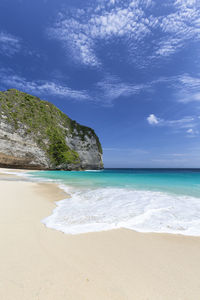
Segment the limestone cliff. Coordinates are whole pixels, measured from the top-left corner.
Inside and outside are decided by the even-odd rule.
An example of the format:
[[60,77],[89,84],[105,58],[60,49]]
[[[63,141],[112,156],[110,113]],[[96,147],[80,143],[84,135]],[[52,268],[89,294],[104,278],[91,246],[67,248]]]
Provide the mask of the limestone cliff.
[[83,126],[72,120],[51,103],[41,100],[38,98],[14,89],[11,89],[4,92],[0,92],[0,167],[8,167],[34,169],[58,169],[71,170],[94,169],[99,169],[103,168],[102,157],[102,150],[100,142],[93,129]]

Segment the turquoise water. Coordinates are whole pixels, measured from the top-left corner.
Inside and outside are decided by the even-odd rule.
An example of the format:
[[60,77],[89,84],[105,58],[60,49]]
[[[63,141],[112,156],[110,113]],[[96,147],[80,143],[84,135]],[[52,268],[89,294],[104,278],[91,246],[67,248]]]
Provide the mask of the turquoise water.
[[161,191],[184,195],[189,195],[197,197],[200,197],[200,170],[194,169],[107,169],[100,171],[90,171],[82,172],[74,171],[70,172],[66,171],[48,171],[36,172],[32,173],[32,176],[47,179],[58,180],[63,183],[74,186],[79,187],[88,187],[92,188],[101,187],[134,188],[136,189],[155,191]]
[[42,221],[47,226],[59,230],[68,234],[77,234],[98,231],[120,228],[126,228],[144,232],[156,232],[175,233],[200,236],[200,170],[194,169],[108,169],[100,171],[71,172],[63,171],[52,171],[30,172],[29,175],[40,180],[49,180],[57,182],[71,197],[58,202],[53,214]]

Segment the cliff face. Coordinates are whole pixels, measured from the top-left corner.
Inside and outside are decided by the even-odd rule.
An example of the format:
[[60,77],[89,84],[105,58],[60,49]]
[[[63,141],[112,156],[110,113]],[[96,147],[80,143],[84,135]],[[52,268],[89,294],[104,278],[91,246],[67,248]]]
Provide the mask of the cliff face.
[[72,120],[52,104],[46,101],[43,101],[38,98],[16,90],[12,89],[4,92],[0,92],[0,167],[6,167],[36,169],[58,169],[71,170],[94,169],[99,169],[103,168],[102,157],[102,150],[100,142],[93,129],[83,126]]

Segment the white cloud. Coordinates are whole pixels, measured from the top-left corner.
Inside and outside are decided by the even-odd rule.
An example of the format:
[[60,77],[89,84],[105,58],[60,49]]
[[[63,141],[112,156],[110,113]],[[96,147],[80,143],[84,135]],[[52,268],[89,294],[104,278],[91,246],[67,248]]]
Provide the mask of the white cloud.
[[5,55],[8,56],[12,56],[20,51],[21,47],[20,41],[19,38],[16,37],[10,34],[4,32],[0,32],[0,53]]
[[95,66],[99,64],[98,60],[94,51],[94,41],[88,36],[87,31],[87,25],[80,23],[74,19],[65,19],[61,14],[60,16],[61,19],[57,21],[55,28],[51,28],[49,31],[49,35],[53,38],[60,40],[63,44],[67,51],[70,51],[70,54],[75,62],[80,62],[86,65]]
[[200,91],[195,93],[190,93],[187,91],[183,92],[185,91],[182,91],[178,93],[179,98],[179,102],[187,103],[192,102],[200,102]]
[[158,44],[158,48],[155,53],[155,56],[161,56],[165,57],[169,56],[173,54],[179,49],[183,47],[183,43],[182,39],[178,38],[172,38],[174,37],[166,39],[161,40]]
[[162,121],[162,125],[166,126],[170,126],[176,128],[182,128],[195,127],[196,125],[196,118],[192,117],[184,117],[184,118],[176,120],[164,120]]
[[[132,96],[134,101],[134,96],[144,92],[147,92],[153,88],[158,84],[165,83],[170,85],[178,90],[176,94],[177,101],[185,103],[188,103],[192,101],[200,101],[200,78],[189,76],[187,73],[179,76],[167,77],[161,77],[152,81],[140,84],[123,81],[117,76],[108,74],[102,79],[95,84],[88,90],[74,90],[67,85],[59,82],[60,77],[56,80],[28,80],[20,75],[13,72],[13,70],[7,70],[0,67],[0,76],[1,88],[14,88],[40,95],[49,95],[49,94],[73,99],[89,101],[95,102],[101,105],[108,106],[112,105],[115,100]],[[148,118],[148,122],[155,125],[187,128],[193,127],[196,121],[191,117],[187,117],[177,120],[165,120],[157,117],[152,113]]]
[[150,114],[147,118],[148,123],[151,125],[155,125],[159,124],[160,120],[160,119],[157,118],[154,114]]
[[14,88],[18,89],[39,95],[52,95],[74,99],[78,100],[82,100],[95,102],[101,105],[108,106],[112,105],[114,101],[121,97],[127,97],[136,95],[144,91],[146,91],[154,85],[161,81],[166,79],[161,79],[157,81],[148,82],[144,84],[136,84],[122,81],[119,77],[112,75],[107,74],[104,78],[95,84],[88,90],[75,90],[61,83],[57,80],[34,80],[30,81],[20,75],[15,73],[12,69],[6,69],[0,68],[0,76],[1,88]]
[[198,0],[176,0],[175,3],[177,5],[179,5],[187,7],[193,7],[194,5],[198,5]]
[[[109,105],[115,100],[121,97],[128,97],[136,95],[143,92],[147,92],[153,88],[158,84],[164,83],[170,87],[175,88],[177,92],[176,92],[175,96],[178,102],[183,102],[185,103],[193,101],[200,101],[200,79],[196,77],[189,76],[187,73],[182,75],[169,77],[161,77],[151,81],[139,84],[128,82],[122,81],[119,77],[112,75],[107,75],[94,86],[94,92],[90,92],[92,93],[91,97],[98,102]],[[157,118],[160,124],[168,123],[168,126],[173,126],[173,124],[177,124],[184,126],[189,126],[190,122],[192,122],[191,117],[187,117],[182,119],[178,120],[165,121]]]
[[199,133],[200,132],[196,129],[194,128],[190,128],[185,132],[188,134],[187,137],[196,137]]
[[101,102],[102,101],[107,104],[111,104],[112,102],[120,97],[126,97],[138,94],[149,87],[150,84],[133,84],[121,81],[117,76],[106,75],[104,79],[98,82],[95,87],[96,93],[97,93],[96,98],[99,98]]
[[193,0],[178,0],[174,2],[172,7],[174,11],[171,13],[160,18],[159,27],[163,33],[164,36],[159,44],[158,42],[158,48],[156,52],[157,54],[165,56],[171,55],[185,46],[186,46],[189,41],[200,41],[200,29],[199,25],[200,19],[200,12],[198,2]]
[[183,74],[183,75],[177,77],[177,81],[176,86],[178,91],[177,94],[178,101],[184,103],[195,102],[199,102],[200,100],[200,78],[198,77],[194,77],[187,74]]
[[174,6],[175,12],[169,14],[164,17],[163,18],[160,25],[161,28],[164,32],[169,33],[176,34],[176,36],[181,38],[181,34],[183,39],[192,38],[199,38],[198,34],[200,33],[198,26],[196,26],[196,24],[200,17],[199,14],[199,6],[198,6],[196,1],[195,0],[193,4],[189,5],[186,4],[187,1],[176,1]]
[[194,130],[190,128],[191,129],[189,129],[185,132],[192,134],[194,133]]
[[106,0],[104,1],[94,9],[86,8],[82,14],[76,14],[72,17],[66,13],[66,15],[60,14],[59,18],[54,27],[49,30],[49,35],[63,42],[64,46],[72,53],[74,60],[78,61],[84,64],[92,66],[99,65],[100,61],[96,53],[96,45],[99,40],[107,42],[111,41],[114,38],[122,38],[127,41],[140,41],[145,36],[150,33],[149,25],[153,21],[146,18],[143,8],[150,5],[151,1],[143,1],[143,6],[141,1],[129,1],[126,2],[120,1],[111,1],[109,6]]
[[35,93],[33,94],[38,95],[52,95],[69,98],[77,100],[89,100],[89,96],[86,91],[82,91],[74,90],[68,87],[52,81],[29,81],[25,79],[25,78],[18,75],[14,75],[12,71],[8,70],[0,69],[0,76],[1,84],[3,88],[15,88],[25,92]]
[[[189,41],[193,42],[200,40],[200,9],[198,1],[190,0],[177,0],[168,2],[168,13],[159,15],[155,14],[153,9],[155,6],[153,0],[129,0],[125,1],[119,0],[102,0],[94,2],[92,6],[84,9],[72,11],[67,10],[66,13],[59,14],[58,20],[49,31],[49,35],[53,38],[60,40],[76,62],[91,66],[101,66],[101,61],[97,49],[103,45],[112,43],[113,39],[123,41],[129,53],[129,60],[136,64],[144,64],[144,59],[138,59],[145,56],[146,64],[152,62],[152,60],[172,55],[186,46]],[[150,35],[153,42],[148,48],[148,43],[143,43]],[[163,2],[160,7],[167,5]]]
[[196,117],[185,117],[181,119],[173,120],[167,120],[160,118],[156,117],[154,114],[150,114],[147,118],[148,123],[151,125],[167,126],[177,128],[190,128],[189,130],[191,130],[191,128],[189,127],[195,127],[198,118]]
[[156,117],[154,114],[150,114],[147,118],[147,120],[150,125],[154,125],[164,127],[170,127],[176,132],[180,132],[178,131],[187,129],[186,132],[189,135],[187,136],[193,137],[197,136],[199,132],[197,128],[199,125],[199,118],[198,116],[190,117],[192,116],[187,116],[183,118],[174,120],[167,120]]
[[113,101],[121,97],[127,97],[136,95],[151,88],[157,81],[148,82],[144,84],[136,84],[128,82],[124,82],[116,76],[107,74],[103,79],[98,82],[89,90],[74,90],[67,86],[62,84],[57,80],[38,80],[32,81],[28,80],[20,75],[15,73],[12,69],[6,69],[0,68],[0,76],[1,88],[14,88],[40,95],[55,95],[61,97],[65,97],[73,99],[91,101],[98,103],[101,105],[108,106],[112,105]]
[[200,78],[194,77],[191,76],[187,74],[183,74],[182,76],[179,76],[179,81],[187,88],[195,89],[199,87],[200,85]]

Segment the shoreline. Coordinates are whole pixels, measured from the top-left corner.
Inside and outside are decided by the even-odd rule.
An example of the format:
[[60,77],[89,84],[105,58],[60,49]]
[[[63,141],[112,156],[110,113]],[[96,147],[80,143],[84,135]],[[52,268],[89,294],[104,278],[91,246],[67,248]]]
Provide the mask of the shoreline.
[[[63,186],[63,183],[54,182],[53,180],[51,181],[46,180],[40,177],[40,181],[36,180],[33,180],[36,178],[20,175],[21,174],[25,174],[29,172],[38,172],[38,170],[17,169],[5,168],[0,168],[0,182],[2,178],[3,179],[8,178],[13,181],[14,181],[18,179],[18,181],[25,181],[38,184],[38,188],[40,186],[42,192],[46,192],[44,196],[49,198],[49,192],[48,188],[50,185],[54,186],[57,192],[54,197],[56,197],[50,201],[55,204],[54,205],[50,214],[43,219],[46,219],[52,215],[58,206],[57,206],[56,202],[58,202],[66,199],[71,197],[71,196],[66,190]],[[90,231],[87,232],[69,233],[51,226],[50,227],[45,224],[42,218],[41,222],[44,226],[50,229],[58,231],[67,235],[81,235],[102,232],[106,232],[124,229],[124,230],[128,230],[136,232],[136,233],[147,234],[171,235],[178,236],[199,238],[200,240],[200,235],[184,234],[185,233],[175,232],[150,231],[142,231],[130,228],[124,227],[120,227],[105,229]]]
[[[19,174],[25,174],[31,171],[30,170],[24,169],[22,169],[0,168],[0,180],[4,178],[2,177],[7,177],[14,181],[18,178],[18,181],[22,180],[33,183],[37,183],[41,187],[41,191],[46,191],[46,195],[44,196],[48,197],[49,193],[48,188],[50,185],[55,186],[55,189],[57,192],[54,199],[50,199],[52,200],[50,201],[54,203],[54,207],[52,209],[51,213],[47,216],[44,218],[46,219],[51,216],[56,208],[58,207],[56,203],[57,202],[64,200],[71,197],[71,196],[66,190],[63,186],[63,183],[54,182],[53,180],[51,181],[46,180],[40,177],[40,181],[36,180],[33,180],[36,178],[31,177],[27,177]],[[177,232],[173,232],[151,231],[142,231],[126,227],[120,227],[105,229],[90,231],[87,232],[69,233],[57,228],[47,226],[41,219],[41,223],[47,227],[47,228],[58,231],[67,235],[78,235],[94,233],[103,232],[107,232],[115,230],[128,230],[143,234],[156,234],[173,235],[178,236],[199,238],[200,240],[200,235],[185,234],[183,233]],[[30,172],[38,172],[38,170],[33,170]]]
[[[68,299],[73,300],[131,300],[135,299],[140,300],[182,300],[186,299],[197,300],[200,294],[200,237],[185,236],[172,234],[150,233],[142,233],[126,229],[121,229],[76,235],[68,235],[47,227],[41,223],[42,219],[51,214],[55,206],[54,202],[63,199],[64,193],[56,184],[31,182],[22,180],[12,181],[2,179],[0,169],[0,186],[1,190],[0,205],[0,238],[2,243],[0,250],[0,262],[1,266],[0,275],[0,298],[7,300],[64,300]],[[7,175],[10,179],[13,175]]]

